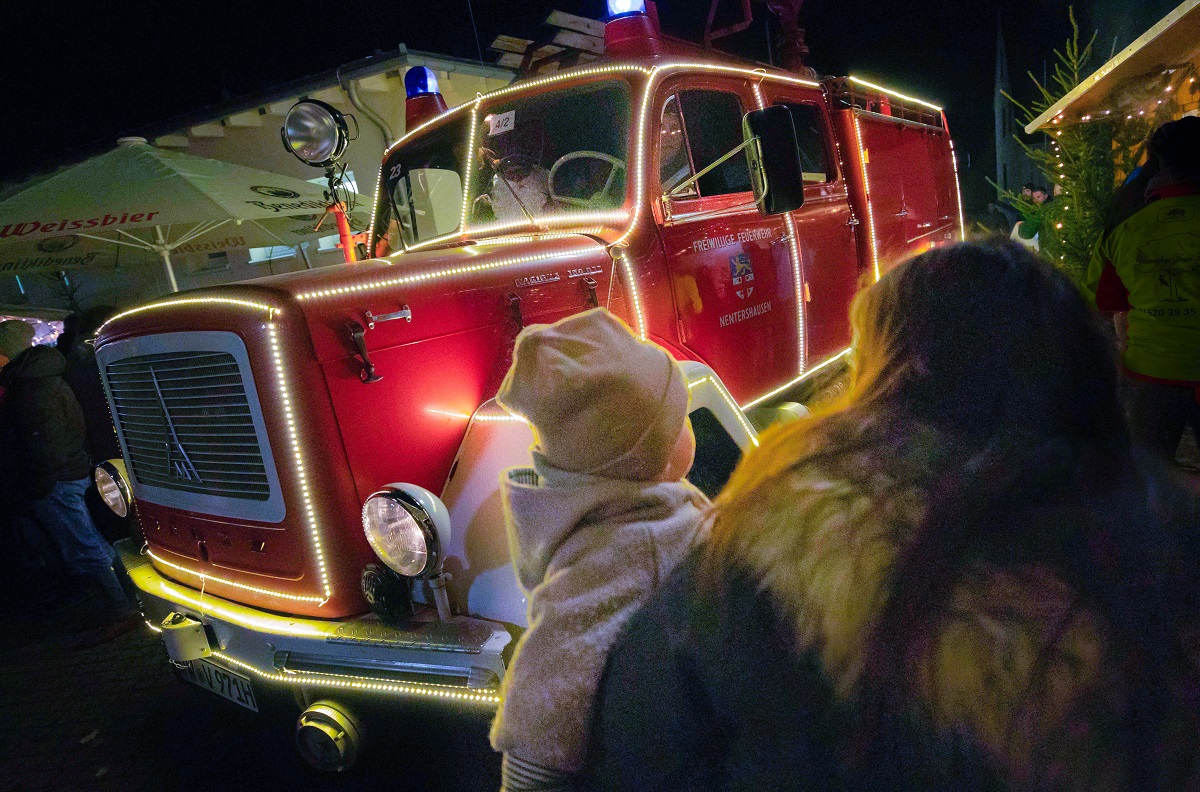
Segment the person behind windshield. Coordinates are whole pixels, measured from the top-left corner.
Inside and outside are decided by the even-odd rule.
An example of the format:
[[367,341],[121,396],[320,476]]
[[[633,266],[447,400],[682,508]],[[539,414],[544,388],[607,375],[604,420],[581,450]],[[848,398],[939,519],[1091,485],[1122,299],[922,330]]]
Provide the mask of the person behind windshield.
[[544,137],[539,122],[522,119],[524,124],[495,135],[488,135],[478,152],[486,179],[487,190],[475,200],[476,219],[485,221],[492,219],[501,222],[528,220],[529,215],[536,219],[551,209],[548,171],[541,163],[544,145]]
[[853,302],[853,383],[844,404],[820,417],[775,427],[762,435],[718,497],[709,537],[631,620],[611,651],[597,697],[581,789],[644,790],[1195,789],[1200,781],[1200,711],[1197,706],[1195,542],[1200,516],[1194,496],[1166,482],[1151,461],[1135,454],[1119,408],[1115,351],[1076,287],[1054,266],[1009,241],[940,247],[897,266]]

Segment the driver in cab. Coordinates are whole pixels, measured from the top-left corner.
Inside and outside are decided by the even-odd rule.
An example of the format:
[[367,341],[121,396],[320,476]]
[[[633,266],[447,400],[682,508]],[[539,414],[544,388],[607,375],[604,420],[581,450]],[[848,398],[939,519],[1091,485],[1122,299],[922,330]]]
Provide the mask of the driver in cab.
[[477,220],[518,221],[544,214],[552,208],[549,184],[549,172],[541,164],[544,147],[544,135],[539,125],[527,124],[521,127],[514,127],[512,112],[486,118],[489,130],[488,139],[478,152],[485,175],[487,190],[474,201],[474,213]]

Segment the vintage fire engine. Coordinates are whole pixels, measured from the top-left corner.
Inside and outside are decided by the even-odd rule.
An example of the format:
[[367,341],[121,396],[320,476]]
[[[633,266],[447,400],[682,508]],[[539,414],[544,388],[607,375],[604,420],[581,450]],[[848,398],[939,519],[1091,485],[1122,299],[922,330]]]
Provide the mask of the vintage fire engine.
[[526,609],[509,557],[498,490],[500,470],[529,462],[530,428],[498,408],[493,400],[520,328],[603,305],[686,364],[699,449],[691,479],[712,494],[719,489],[761,425],[810,396],[815,383],[843,367],[849,343],[848,304],[859,287],[911,253],[960,239],[963,225],[952,144],[941,108],[854,78],[815,80],[787,71],[742,62],[660,35],[651,3],[607,21],[606,59],[545,77],[530,78],[447,111],[430,72],[409,72],[409,132],[384,155],[367,261],[186,293],[127,310],[104,326],[95,346],[124,455],[95,473],[108,504],[134,518],[140,538],[118,546],[148,621],[185,677],[253,710],[269,689],[291,689],[304,708],[297,727],[301,752],[320,767],[341,768],[353,762],[359,739],[352,711],[360,698],[420,697],[459,707],[492,707]]

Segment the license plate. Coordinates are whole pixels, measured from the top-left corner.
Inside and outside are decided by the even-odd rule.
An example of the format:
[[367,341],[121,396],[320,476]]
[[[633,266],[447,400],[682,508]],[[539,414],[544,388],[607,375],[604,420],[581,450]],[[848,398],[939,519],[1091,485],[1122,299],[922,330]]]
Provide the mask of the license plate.
[[182,675],[186,680],[198,686],[209,690],[254,712],[259,711],[251,682],[245,678],[202,660],[193,660],[181,669]]

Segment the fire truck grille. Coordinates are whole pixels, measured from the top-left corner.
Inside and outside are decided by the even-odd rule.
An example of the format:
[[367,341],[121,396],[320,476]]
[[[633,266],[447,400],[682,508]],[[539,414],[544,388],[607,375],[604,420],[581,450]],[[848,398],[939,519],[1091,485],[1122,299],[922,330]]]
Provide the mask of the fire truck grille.
[[237,361],[227,352],[182,351],[131,357],[106,364],[105,373],[113,405],[135,478],[144,484],[179,491],[261,502],[270,498],[271,485],[257,437],[255,423]]

